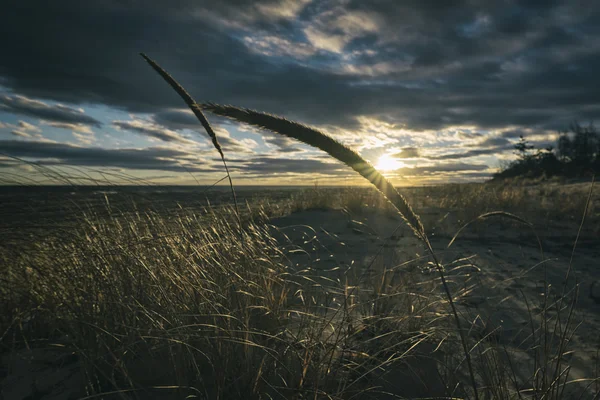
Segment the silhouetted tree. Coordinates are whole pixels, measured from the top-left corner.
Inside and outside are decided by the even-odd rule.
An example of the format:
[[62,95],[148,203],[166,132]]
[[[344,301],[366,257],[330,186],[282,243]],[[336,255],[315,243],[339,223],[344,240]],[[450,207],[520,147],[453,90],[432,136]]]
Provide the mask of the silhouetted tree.
[[529,151],[534,149],[534,146],[529,143],[523,136],[524,135],[520,135],[520,137],[519,142],[514,145],[515,150],[515,154],[517,155],[519,159],[524,161],[528,160],[531,156]]
[[575,177],[589,175],[590,172],[600,172],[600,136],[591,122],[588,126],[583,126],[574,121],[570,126],[568,131],[559,132],[556,151],[552,146],[534,151],[535,147],[531,144],[521,135],[514,147],[517,160],[501,166],[501,171],[494,176],[497,178],[521,176],[535,177],[544,176],[548,177],[558,175],[570,177]]
[[559,136],[557,144],[558,150],[558,155],[561,162],[569,162],[572,158],[572,142],[569,136],[567,131],[559,132]]
[[597,157],[598,149],[598,136],[593,124],[591,123],[586,127],[581,126],[576,121],[570,126],[571,132],[575,135],[571,143],[571,161],[576,163],[579,167],[589,167]]

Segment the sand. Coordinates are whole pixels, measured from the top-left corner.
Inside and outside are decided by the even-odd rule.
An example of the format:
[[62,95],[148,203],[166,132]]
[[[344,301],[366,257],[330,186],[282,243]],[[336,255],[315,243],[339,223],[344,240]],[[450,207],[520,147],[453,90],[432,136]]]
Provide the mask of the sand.
[[[519,378],[523,380],[530,376],[534,366],[531,352],[522,352],[531,345],[531,317],[538,325],[543,301],[545,279],[550,285],[549,303],[555,301],[564,288],[571,291],[577,281],[579,288],[576,311],[571,318],[574,325],[579,325],[571,339],[567,350],[575,351],[567,358],[571,367],[568,380],[573,380],[598,377],[598,350],[600,346],[600,300],[597,293],[600,286],[600,238],[582,236],[574,253],[573,246],[579,224],[559,224],[542,232],[542,251],[530,227],[492,220],[466,228],[452,245],[448,248],[452,235],[461,225],[445,210],[430,209],[421,212],[435,252],[446,269],[460,314],[465,326],[470,327],[471,346],[482,337],[506,349],[512,356]],[[340,211],[317,210],[300,212],[271,221],[273,225],[288,236],[291,243],[304,249],[307,253],[299,253],[292,259],[300,267],[311,265],[314,269],[329,270],[335,266],[360,270],[368,266],[375,271],[383,265],[387,268],[399,267],[413,273],[416,265],[426,266],[427,251],[398,217],[381,212],[368,212],[355,215]],[[421,391],[406,393],[406,387],[401,384],[388,387],[405,396],[424,395]],[[419,280],[437,279],[437,274],[429,269],[422,273]],[[572,255],[572,267],[566,286],[564,282]],[[433,375],[430,367],[419,373],[429,377]],[[388,383],[399,380],[393,372]],[[437,385],[437,380],[429,380],[429,387]],[[569,316],[566,311],[561,314],[565,320]],[[429,395],[444,395],[430,392]]]

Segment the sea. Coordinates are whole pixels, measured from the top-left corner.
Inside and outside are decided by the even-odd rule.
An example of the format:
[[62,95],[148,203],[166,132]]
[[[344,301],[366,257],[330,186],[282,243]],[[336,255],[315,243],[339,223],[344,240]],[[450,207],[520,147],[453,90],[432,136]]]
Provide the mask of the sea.
[[[229,186],[111,186],[45,186],[37,185],[23,186],[0,186],[0,229],[9,229],[17,227],[25,228],[29,226],[44,226],[58,223],[63,224],[81,217],[82,213],[98,215],[110,210],[114,212],[145,212],[150,211],[168,213],[178,210],[202,210],[208,207],[216,208],[233,204],[233,195]],[[256,200],[278,201],[288,199],[295,194],[308,188],[300,186],[238,186],[234,188],[238,205],[241,207]]]

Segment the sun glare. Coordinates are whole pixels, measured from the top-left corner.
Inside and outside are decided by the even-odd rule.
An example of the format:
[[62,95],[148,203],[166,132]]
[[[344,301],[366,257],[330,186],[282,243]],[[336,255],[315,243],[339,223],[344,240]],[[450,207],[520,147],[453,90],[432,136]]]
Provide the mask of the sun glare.
[[384,155],[379,158],[375,168],[381,171],[391,171],[396,170],[404,166],[403,162],[389,155]]

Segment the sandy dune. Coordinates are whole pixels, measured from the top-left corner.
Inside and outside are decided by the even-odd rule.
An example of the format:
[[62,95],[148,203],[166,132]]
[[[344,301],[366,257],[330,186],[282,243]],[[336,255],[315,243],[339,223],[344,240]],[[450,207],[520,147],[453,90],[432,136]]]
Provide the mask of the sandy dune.
[[[487,335],[487,339],[507,348],[513,355],[521,380],[529,377],[533,368],[533,358],[522,350],[531,345],[531,317],[538,325],[543,301],[545,278],[550,285],[548,302],[554,302],[563,289],[578,225],[557,227],[555,231],[541,231],[543,255],[529,227],[489,221],[483,226],[468,227],[451,247],[447,248],[451,235],[436,233],[454,231],[460,226],[454,221],[455,229],[449,229],[452,217],[440,210],[431,209],[422,214],[427,228],[432,232],[431,241],[438,257],[447,268],[452,289],[462,317],[472,325],[471,336],[476,340]],[[364,278],[361,271],[370,266],[370,274],[376,274],[378,269],[395,267],[414,272],[416,267],[426,265],[427,252],[398,217],[381,212],[371,212],[353,215],[343,211],[312,210],[297,213],[271,221],[281,234],[286,234],[280,240],[305,251],[293,253],[290,257],[298,268],[310,267],[340,281],[349,273]],[[579,285],[578,303],[572,319],[575,325],[580,324],[570,341],[569,348],[575,352],[569,357],[571,368],[568,380],[597,377],[598,351],[600,347],[600,300],[596,296],[600,271],[600,238],[582,237],[573,255],[572,268],[566,288],[571,291],[576,281]],[[438,278],[434,271],[419,274],[422,281]],[[424,395],[421,390],[404,395]],[[389,381],[402,382],[395,374]],[[565,311],[562,315],[564,320],[568,315]],[[432,371],[420,371],[428,375]],[[459,265],[463,267],[453,271]]]

